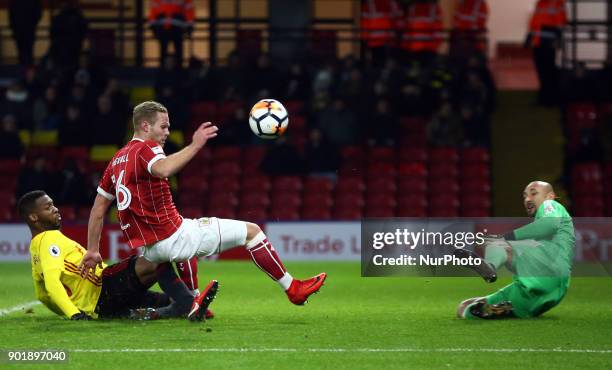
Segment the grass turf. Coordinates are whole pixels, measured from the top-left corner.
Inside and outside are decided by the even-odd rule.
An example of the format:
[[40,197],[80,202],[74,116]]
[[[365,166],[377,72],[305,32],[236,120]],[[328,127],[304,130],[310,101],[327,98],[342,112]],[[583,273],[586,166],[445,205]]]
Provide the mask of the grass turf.
[[[0,349],[63,349],[69,351],[69,361],[62,368],[106,369],[111,368],[208,368],[293,369],[332,368],[337,369],[392,368],[611,368],[612,361],[612,278],[574,278],[566,299],[560,305],[538,319],[493,321],[465,321],[454,318],[456,305],[463,299],[487,294],[503,286],[508,279],[487,286],[480,278],[361,278],[359,265],[355,263],[287,263],[289,269],[296,277],[306,277],[324,270],[330,274],[324,288],[304,307],[292,306],[274,283],[249,262],[202,262],[200,266],[200,284],[214,277],[220,281],[220,292],[211,307],[218,317],[203,323],[191,323],[180,319],[154,322],[136,322],[124,320],[87,322],[73,322],[57,317],[41,305],[35,306],[32,313],[16,312],[0,317]],[[0,267],[0,309],[5,309],[34,300],[29,264],[24,263],[2,263]],[[167,349],[209,349],[213,352],[168,352]],[[526,352],[487,352],[488,349],[524,349]],[[571,350],[609,350],[605,353],[567,352]],[[19,364],[19,368],[40,368],[41,364]],[[153,352],[118,352],[124,349],[136,349]]]

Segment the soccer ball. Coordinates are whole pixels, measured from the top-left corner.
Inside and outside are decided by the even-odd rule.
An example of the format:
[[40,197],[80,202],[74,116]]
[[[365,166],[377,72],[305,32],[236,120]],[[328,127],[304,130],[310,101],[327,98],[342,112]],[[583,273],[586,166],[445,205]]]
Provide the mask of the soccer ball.
[[284,134],[287,128],[289,120],[287,110],[279,101],[272,99],[263,99],[256,103],[252,108],[249,115],[249,125],[254,134],[263,139],[274,139]]

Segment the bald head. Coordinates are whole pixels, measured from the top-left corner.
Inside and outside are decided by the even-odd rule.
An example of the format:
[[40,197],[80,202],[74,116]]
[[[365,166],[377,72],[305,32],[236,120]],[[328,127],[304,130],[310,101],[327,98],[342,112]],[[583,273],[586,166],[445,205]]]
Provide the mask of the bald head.
[[553,189],[552,185],[546,182],[542,181],[533,181],[526,186],[523,193],[524,204],[526,211],[529,216],[534,216],[542,203],[546,200],[554,200],[556,196]]

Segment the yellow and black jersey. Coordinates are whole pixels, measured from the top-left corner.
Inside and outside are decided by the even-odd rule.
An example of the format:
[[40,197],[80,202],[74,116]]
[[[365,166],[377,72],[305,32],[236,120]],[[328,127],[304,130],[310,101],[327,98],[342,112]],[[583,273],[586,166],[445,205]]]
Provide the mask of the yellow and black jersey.
[[51,310],[59,315],[69,318],[80,311],[96,318],[95,308],[99,298],[102,286],[102,268],[96,267],[95,273],[90,272],[85,278],[81,278],[78,267],[86,251],[80,244],[70,239],[57,230],[43,232],[37,235],[31,240],[30,249],[34,285],[37,298]]

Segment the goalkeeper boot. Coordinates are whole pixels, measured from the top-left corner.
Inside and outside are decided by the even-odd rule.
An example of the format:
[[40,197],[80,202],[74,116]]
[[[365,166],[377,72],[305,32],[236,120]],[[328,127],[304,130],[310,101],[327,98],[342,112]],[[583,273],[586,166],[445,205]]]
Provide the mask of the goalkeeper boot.
[[472,315],[485,319],[498,319],[503,318],[514,317],[512,304],[508,301],[504,301],[500,303],[494,304],[489,304],[483,299],[469,308]]
[[472,261],[480,261],[480,263],[474,263],[465,266],[470,268],[480,275],[486,282],[491,283],[495,282],[497,280],[497,276],[495,267],[490,264],[480,257],[475,253],[466,249],[460,248],[462,249],[456,248],[453,253],[456,257],[461,258],[467,258],[472,257]]
[[199,295],[195,297],[190,311],[186,317],[191,321],[202,321],[206,316],[209,306],[212,302],[216,296],[218,289],[219,284],[217,280],[212,280],[208,285]]
[[293,304],[298,305],[302,305],[306,302],[310,295],[318,292],[323,285],[326,278],[326,273],[322,273],[311,278],[304,280],[300,280],[294,279],[286,293],[289,299]]

